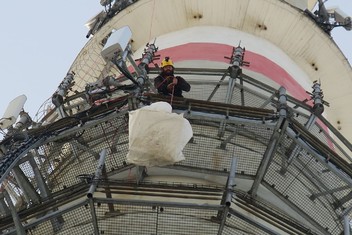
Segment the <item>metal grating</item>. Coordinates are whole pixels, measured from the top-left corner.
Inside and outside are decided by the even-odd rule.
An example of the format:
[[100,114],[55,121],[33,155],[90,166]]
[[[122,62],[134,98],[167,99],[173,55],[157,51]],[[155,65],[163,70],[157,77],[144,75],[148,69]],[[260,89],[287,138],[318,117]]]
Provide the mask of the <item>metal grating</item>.
[[271,233],[266,232],[260,228],[254,227],[249,223],[243,219],[240,218],[234,215],[229,215],[226,221],[226,226],[225,226],[222,234],[227,235],[236,235],[251,234],[255,234],[268,235]]
[[[185,98],[178,106],[174,103],[174,111],[183,114],[191,122],[194,136],[184,149],[186,160],[168,167],[152,168],[130,165],[125,161],[128,150],[128,126],[127,97],[135,96],[135,103],[128,109],[134,109],[154,101],[146,93],[138,97],[137,92],[123,90],[127,96],[122,95],[121,102],[111,107],[109,102],[99,107],[91,107],[84,98],[84,88],[87,82],[93,82],[110,74],[123,76],[112,63],[106,63],[100,55],[104,43],[99,33],[89,41],[70,70],[74,70],[79,81],[75,85],[75,90],[70,90],[65,106],[72,117],[62,119],[35,130],[30,130],[5,140],[0,144],[4,154],[0,160],[1,173],[0,214],[0,230],[2,234],[22,233],[18,230],[23,226],[28,234],[185,234],[341,234],[344,230],[342,221],[346,215],[351,216],[352,200],[351,180],[352,172],[350,165],[351,148],[339,137],[338,132],[321,117],[311,127],[305,126],[312,115],[311,105],[287,96],[288,104],[279,103],[276,89],[243,74],[237,79],[230,104],[224,104],[228,86],[227,68],[214,70],[208,69],[178,69],[192,85],[192,91],[184,94]],[[102,149],[108,151],[101,179],[94,178]],[[214,103],[207,102],[218,81],[226,75],[225,79],[211,99]],[[87,199],[88,192],[93,186],[97,187],[92,198]],[[102,29],[103,38],[111,31],[110,26]],[[286,109],[288,116],[281,116],[278,109]],[[232,168],[232,157],[236,158],[236,167]],[[11,195],[11,200],[4,198],[5,192]],[[233,179],[228,176],[235,171],[236,175]],[[57,119],[58,115],[54,113],[51,120]],[[171,102],[171,96],[163,100]],[[262,110],[253,108],[267,108]]]
[[[320,223],[325,225],[327,230],[332,234],[339,234],[334,231],[340,231],[342,225],[339,221],[337,215],[332,206],[336,201],[336,197],[335,199],[329,195],[325,195],[325,197],[312,198],[313,193],[323,192],[344,185],[336,176],[329,171],[311,155],[300,148],[299,154],[287,167],[284,172],[281,163],[290,157],[282,154],[276,154],[265,176],[265,181],[281,194],[282,196],[296,205],[304,212]],[[286,137],[285,140],[291,143],[290,139]],[[288,152],[284,150],[283,152]],[[339,227],[339,229],[334,228]]]
[[[245,106],[241,106],[240,89],[236,88],[232,106],[215,103],[206,103],[205,108],[193,100],[187,107],[187,98],[182,106],[177,106],[174,111],[183,114],[191,123],[194,135],[183,151],[186,160],[164,168],[138,168],[125,162],[128,151],[128,112],[125,106],[111,108],[102,106],[79,114],[79,118],[62,119],[35,133],[34,140],[44,137],[41,142],[31,146],[28,151],[9,151],[9,157],[20,160],[17,165],[28,183],[23,182],[11,171],[6,180],[8,186],[7,190],[13,195],[23,221],[36,221],[34,212],[31,216],[21,214],[30,206],[39,206],[45,201],[55,202],[60,194],[70,197],[72,190],[84,184],[87,188],[94,181],[93,175],[96,171],[101,150],[107,149],[103,178],[120,179],[129,182],[129,187],[121,182],[98,188],[95,200],[95,214],[91,215],[91,206],[82,206],[81,210],[85,210],[82,220],[68,223],[64,222],[59,226],[44,217],[31,227],[33,234],[51,233],[56,229],[58,234],[78,234],[83,231],[87,234],[95,234],[91,224],[96,217],[100,234],[136,234],[139,230],[146,234],[218,234],[223,218],[219,217],[218,209],[194,208],[185,202],[185,198],[199,205],[214,205],[223,208],[225,195],[231,191],[225,188],[233,157],[237,159],[235,189],[251,198],[243,208],[248,210],[261,209],[253,200],[267,201],[269,210],[276,210],[290,218],[287,227],[281,227],[277,225],[278,218],[271,214],[269,221],[260,222],[264,217],[256,222],[244,217],[232,203],[222,234],[240,234],[244,232],[259,234],[270,234],[272,227],[278,226],[278,231],[288,231],[305,235],[310,227],[310,234],[339,234],[343,229],[341,219],[347,209],[351,207],[349,176],[349,171],[336,171],[328,160],[322,161],[327,153],[326,147],[330,148],[332,143],[327,135],[315,124],[308,130],[303,127],[294,129],[291,123],[295,118],[296,109],[289,109],[288,128],[280,130],[277,113],[273,111],[272,107],[278,107],[276,97],[270,99],[270,92],[257,93],[260,87],[256,87],[253,91],[248,88],[244,90]],[[46,213],[50,215],[57,210],[65,221],[74,219],[77,208],[71,208],[72,200],[82,199],[87,193],[87,189]],[[194,97],[203,102],[209,97],[214,86],[204,82],[192,84],[192,93],[186,93],[187,97]],[[40,194],[34,196],[27,191],[29,186],[41,193],[41,180],[35,172],[37,167],[49,189],[48,195]],[[1,227],[5,234],[13,228],[10,215],[2,212]],[[209,195],[204,191],[193,193],[208,184],[216,184],[221,190]],[[226,85],[221,85],[212,100],[222,102]],[[155,202],[155,195],[163,201],[179,203],[173,206]],[[112,200],[113,210],[106,201],[97,199],[103,195]],[[261,186],[251,195],[250,190],[256,180]],[[309,116],[299,115],[299,123],[305,124]],[[145,189],[143,183],[150,181],[153,189]],[[254,109],[261,107],[266,101],[270,110]],[[290,208],[289,212],[276,207],[283,204]],[[150,200],[135,204],[135,200],[146,197]],[[232,115],[228,115],[230,108],[241,111]],[[316,150],[311,143],[318,140],[320,145]],[[264,197],[263,190],[270,193],[270,197]],[[311,140],[307,133],[312,134],[316,139]],[[336,148],[331,148],[337,153],[343,153]],[[114,197],[127,200],[122,203]],[[148,96],[142,100],[148,104]],[[35,164],[28,162],[33,157]],[[273,150],[270,154],[269,146],[273,146]],[[174,219],[183,223],[181,227]],[[15,158],[19,152],[21,157]],[[297,104],[289,103],[290,107]],[[334,154],[333,160],[338,160]],[[271,145],[276,141],[277,145]]]
[[109,212],[107,204],[97,202],[95,205],[98,221],[99,230],[101,234],[151,234],[155,235],[162,234],[178,235],[183,234],[216,234],[218,230],[218,224],[211,221],[211,217],[216,215],[217,211],[204,209],[176,208],[164,206],[153,205],[147,206],[113,204],[117,208],[115,212]]

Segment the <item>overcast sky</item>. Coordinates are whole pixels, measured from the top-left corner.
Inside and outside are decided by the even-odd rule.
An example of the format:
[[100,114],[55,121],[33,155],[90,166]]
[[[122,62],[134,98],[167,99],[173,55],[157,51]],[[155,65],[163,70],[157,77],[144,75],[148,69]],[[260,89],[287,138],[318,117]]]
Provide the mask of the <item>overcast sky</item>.
[[[38,0],[34,1],[2,1],[0,5],[0,22],[2,22],[1,32],[0,55],[0,74],[1,88],[0,111],[1,118],[5,111],[9,102],[16,97],[23,94],[27,96],[27,101],[24,108],[30,115],[33,118],[41,104],[53,94],[59,84],[65,76],[76,56],[88,40],[85,36],[88,31],[84,24],[92,17],[103,9],[99,0],[61,0],[57,1]],[[351,63],[352,61],[352,32],[341,28],[333,30],[333,37],[343,51]],[[348,15],[352,16],[352,0],[328,0],[327,6],[338,6]]]

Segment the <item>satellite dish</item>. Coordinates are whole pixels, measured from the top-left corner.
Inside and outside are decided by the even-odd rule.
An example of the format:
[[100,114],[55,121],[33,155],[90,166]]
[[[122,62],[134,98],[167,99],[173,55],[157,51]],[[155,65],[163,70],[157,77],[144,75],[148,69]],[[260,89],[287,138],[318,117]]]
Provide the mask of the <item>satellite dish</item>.
[[7,129],[7,128],[15,123],[27,99],[28,98],[24,95],[20,95],[14,99],[9,103],[7,108],[3,116],[0,120],[0,128],[3,129]]

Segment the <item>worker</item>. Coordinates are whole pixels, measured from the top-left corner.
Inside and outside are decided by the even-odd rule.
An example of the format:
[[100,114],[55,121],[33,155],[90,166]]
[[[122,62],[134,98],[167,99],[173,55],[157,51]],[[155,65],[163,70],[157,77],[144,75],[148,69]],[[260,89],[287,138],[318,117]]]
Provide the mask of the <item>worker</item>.
[[160,68],[161,66],[161,72],[154,80],[154,85],[160,94],[171,96],[183,97],[182,92],[184,91],[189,92],[191,87],[190,85],[185,79],[179,76],[174,76],[174,66],[172,61],[169,57],[165,57],[165,58],[161,63]]

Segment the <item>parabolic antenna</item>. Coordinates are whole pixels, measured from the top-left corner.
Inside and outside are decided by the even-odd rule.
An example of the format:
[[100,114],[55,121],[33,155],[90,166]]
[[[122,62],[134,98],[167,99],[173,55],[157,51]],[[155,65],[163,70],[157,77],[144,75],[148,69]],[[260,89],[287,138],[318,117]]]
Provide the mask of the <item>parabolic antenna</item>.
[[14,99],[9,103],[7,108],[3,116],[0,120],[0,128],[3,129],[7,129],[7,128],[15,123],[20,112],[22,110],[27,99],[28,98],[24,95],[20,95]]

